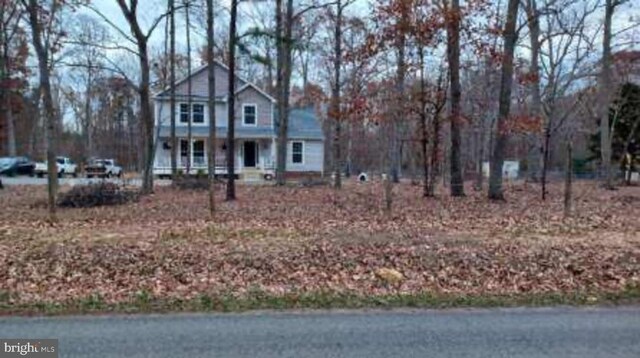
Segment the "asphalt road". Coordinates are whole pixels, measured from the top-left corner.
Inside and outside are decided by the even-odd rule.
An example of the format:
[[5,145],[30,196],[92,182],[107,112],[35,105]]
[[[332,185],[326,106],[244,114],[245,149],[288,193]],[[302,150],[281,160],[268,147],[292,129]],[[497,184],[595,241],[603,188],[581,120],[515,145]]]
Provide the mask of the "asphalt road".
[[492,357],[581,357],[640,357],[640,307],[621,307],[617,308],[567,308],[432,311],[360,311],[293,313],[207,314],[38,318],[0,318],[0,338],[59,338],[60,357],[292,357],[300,358],[315,357]]

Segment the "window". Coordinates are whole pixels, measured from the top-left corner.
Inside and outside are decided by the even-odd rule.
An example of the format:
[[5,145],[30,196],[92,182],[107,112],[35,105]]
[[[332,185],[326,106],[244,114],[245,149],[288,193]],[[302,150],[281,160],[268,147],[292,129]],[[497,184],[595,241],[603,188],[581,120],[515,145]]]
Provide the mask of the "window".
[[193,112],[192,116],[193,123],[204,123],[204,105],[200,104],[193,104],[192,108]]
[[257,110],[256,105],[244,105],[243,108],[243,124],[246,125],[256,125]]
[[188,123],[190,115],[192,119],[192,123],[204,123],[204,104],[192,104],[191,111],[190,113],[189,109],[189,105],[185,103],[180,103],[180,123]]
[[185,103],[181,104],[180,105],[180,122],[183,123],[188,123],[189,119],[189,109],[188,104],[183,104]]
[[188,141],[186,140],[180,140],[180,165],[184,167],[188,166],[187,165],[188,155]]
[[297,164],[302,164],[303,162],[303,153],[304,147],[303,142],[292,142],[292,163]]
[[193,157],[193,162],[194,166],[204,166],[205,164],[205,148],[204,141],[202,140],[195,140],[193,143],[192,153]]

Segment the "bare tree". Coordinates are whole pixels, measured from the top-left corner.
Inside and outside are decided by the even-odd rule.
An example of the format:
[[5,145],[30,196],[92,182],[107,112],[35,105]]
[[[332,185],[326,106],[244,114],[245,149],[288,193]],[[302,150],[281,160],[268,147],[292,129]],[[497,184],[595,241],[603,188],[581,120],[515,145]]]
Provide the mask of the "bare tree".
[[31,29],[31,36],[38,62],[39,83],[44,107],[46,129],[48,185],[48,199],[49,217],[50,221],[56,221],[56,195],[58,183],[57,178],[57,164],[56,159],[57,145],[58,117],[53,98],[51,82],[52,58],[52,52],[56,50],[59,38],[55,32],[60,29],[54,28],[58,22],[65,5],[63,2],[54,0],[46,5],[34,0],[20,0],[27,15],[27,21]]
[[612,53],[612,47],[611,43],[613,38],[612,27],[613,17],[616,8],[627,0],[605,0],[604,32],[603,33],[601,67],[598,89],[598,108],[600,123],[600,144],[602,167],[604,173],[603,184],[608,189],[613,189],[614,187],[611,166],[611,158],[612,154],[609,115],[609,109],[612,99],[611,93],[613,84],[612,75],[612,66],[613,62]]
[[[562,3],[565,12],[559,13],[552,10],[558,4],[554,1],[546,1],[543,9],[545,24],[544,29],[536,28],[535,22],[529,21],[530,30],[533,23],[533,32],[542,31],[544,38],[543,47],[545,51],[541,52],[537,49],[536,67],[538,62],[542,63],[542,71],[532,73],[534,77],[541,77],[545,80],[541,92],[538,84],[534,83],[532,104],[534,112],[541,116],[543,133],[541,139],[542,165],[541,172],[542,200],[546,198],[547,173],[550,159],[550,149],[553,137],[575,110],[585,92],[574,95],[570,93],[579,81],[583,80],[588,73],[586,65],[593,50],[594,39],[587,34],[587,23],[589,16],[597,10],[600,5],[596,2],[583,1],[577,2],[571,0]],[[532,44],[540,44],[540,39],[531,40]],[[533,15],[534,9],[526,10]]]
[[489,191],[488,193],[489,199],[496,200],[504,200],[504,195],[502,187],[502,170],[508,137],[507,126],[511,103],[511,94],[513,78],[513,58],[517,39],[516,24],[519,4],[519,0],[508,0],[507,19],[505,25],[503,34],[504,40],[504,46],[502,66],[501,83],[499,98],[499,106],[497,122],[495,147],[494,147],[490,165]]
[[123,50],[135,54],[138,60],[140,72],[140,78],[139,83],[136,87],[140,100],[140,119],[143,147],[143,169],[142,192],[146,194],[153,192],[153,179],[154,139],[154,121],[151,103],[150,76],[150,69],[148,43],[151,36],[156,28],[169,13],[164,13],[156,17],[146,31],[141,26],[138,10],[139,0],[117,0],[118,5],[131,30],[128,33],[121,29],[112,21],[94,7],[89,4],[89,8],[101,18],[137,49],[134,50],[125,46],[117,46]]

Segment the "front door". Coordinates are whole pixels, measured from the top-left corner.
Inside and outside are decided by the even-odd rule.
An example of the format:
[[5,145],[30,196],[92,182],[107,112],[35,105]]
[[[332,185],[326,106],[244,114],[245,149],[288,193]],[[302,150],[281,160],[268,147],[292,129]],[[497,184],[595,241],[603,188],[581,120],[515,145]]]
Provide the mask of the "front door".
[[243,144],[243,154],[244,160],[243,158],[244,167],[249,167],[251,168],[256,167],[257,159],[258,152],[257,143],[253,141],[244,141]]

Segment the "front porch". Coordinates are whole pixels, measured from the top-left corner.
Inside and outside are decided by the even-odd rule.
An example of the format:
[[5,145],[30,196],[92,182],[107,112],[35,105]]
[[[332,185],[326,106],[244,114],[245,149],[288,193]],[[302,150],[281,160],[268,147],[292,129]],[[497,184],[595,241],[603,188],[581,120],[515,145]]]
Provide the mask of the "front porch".
[[[249,181],[270,180],[275,177],[275,138],[239,138],[234,141],[235,174],[239,180]],[[180,174],[199,175],[208,175],[208,159],[209,142],[208,138],[193,137],[191,141],[191,153],[189,153],[188,138],[177,138],[178,147],[177,154],[177,168]],[[154,175],[161,177],[171,177],[171,140],[167,138],[160,138],[157,144],[154,163]],[[227,148],[226,140],[222,139],[216,139],[215,176],[225,177],[228,175],[226,154]]]

